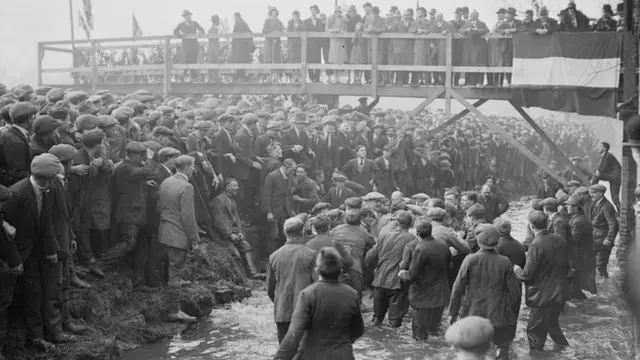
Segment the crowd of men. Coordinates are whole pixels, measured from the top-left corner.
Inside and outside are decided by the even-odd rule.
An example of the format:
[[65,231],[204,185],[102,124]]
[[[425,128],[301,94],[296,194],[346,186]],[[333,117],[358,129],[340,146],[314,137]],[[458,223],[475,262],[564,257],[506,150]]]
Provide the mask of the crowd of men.
[[[532,350],[542,350],[547,332],[559,345],[567,345],[556,322],[565,301],[584,300],[583,290],[595,292],[595,268],[606,279],[608,258],[617,232],[616,210],[604,196],[605,188],[597,183],[588,188],[568,169],[566,188],[548,175],[537,176],[536,168],[470,117],[435,135],[428,132],[443,119],[426,111],[412,117],[405,112],[376,110],[380,98],[369,104],[363,98],[357,107],[287,106],[264,100],[234,98],[161,98],[142,90],[122,97],[98,90],[93,94],[56,88],[21,85],[10,89],[0,87],[0,117],[5,124],[0,131],[0,193],[4,218],[0,241],[0,345],[4,342],[8,321],[17,316],[26,324],[28,343],[45,351],[87,329],[72,320],[67,307],[68,286],[92,287],[86,280],[100,278],[113,267],[132,265],[136,291],[153,292],[165,286],[170,321],[196,321],[180,310],[181,288],[190,284],[183,276],[190,249],[201,237],[230,246],[250,277],[261,278],[266,270],[268,291],[275,303],[275,318],[284,359],[294,351],[302,329],[315,319],[295,317],[314,313],[296,306],[297,297],[318,277],[313,273],[316,252],[327,253],[334,269],[321,276],[341,289],[331,289],[357,302],[346,314],[357,320],[363,290],[373,288],[374,322],[380,326],[388,313],[389,325],[399,327],[411,306],[414,337],[422,341],[437,333],[446,306],[451,321],[473,314],[492,321],[500,358],[507,358],[520,306],[521,282],[528,287],[526,301],[532,311],[527,332]],[[508,208],[507,191],[534,191],[538,185],[542,200],[529,217],[531,236],[522,244],[510,237],[510,222],[499,219]],[[617,183],[620,165],[603,142],[593,179]],[[566,128],[551,136],[566,142],[561,147],[579,149],[594,139]],[[525,127],[515,126],[519,140],[544,157],[544,150]],[[246,235],[247,226],[259,228],[260,237],[252,241]],[[306,306],[315,306],[316,293],[304,295]],[[361,335],[356,325],[346,344]],[[322,332],[313,340],[325,344],[328,335]],[[330,348],[306,346],[321,355]],[[512,119],[501,119],[500,124],[514,128]],[[328,301],[326,311],[334,315],[334,302]]]

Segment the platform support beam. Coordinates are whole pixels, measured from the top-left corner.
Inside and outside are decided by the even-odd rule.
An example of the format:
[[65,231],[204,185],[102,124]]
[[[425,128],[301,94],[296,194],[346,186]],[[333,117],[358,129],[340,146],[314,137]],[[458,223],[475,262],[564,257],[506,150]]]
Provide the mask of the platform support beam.
[[552,150],[564,160],[579,177],[584,185],[589,184],[589,180],[585,173],[578,167],[573,164],[570,160],[564,153],[553,141],[546,133],[528,114],[522,107],[516,104],[512,101],[510,101],[511,104],[515,109],[524,119],[542,138]]
[[422,110],[428,106],[434,101],[440,97],[445,91],[444,87],[435,92],[429,97],[416,107],[416,108],[409,112],[409,116],[414,116],[421,112]]
[[521,144],[518,140],[501,128],[491,119],[485,115],[454,90],[452,90],[451,95],[461,104],[473,114],[490,129],[515,148],[555,179],[564,185],[566,181],[563,177],[555,173],[544,161],[527,149],[525,145]]
[[[425,137],[426,141],[436,136],[440,132],[465,116],[470,113],[470,110],[465,108],[461,111],[455,115],[444,121],[444,122],[428,132]],[[479,100],[472,104],[473,108],[477,108],[486,102],[488,100]]]
[[445,75],[445,114],[451,114],[451,95],[450,90],[452,87],[453,82],[452,61],[453,38],[453,34],[450,32],[447,33],[446,47],[445,62],[447,69]]

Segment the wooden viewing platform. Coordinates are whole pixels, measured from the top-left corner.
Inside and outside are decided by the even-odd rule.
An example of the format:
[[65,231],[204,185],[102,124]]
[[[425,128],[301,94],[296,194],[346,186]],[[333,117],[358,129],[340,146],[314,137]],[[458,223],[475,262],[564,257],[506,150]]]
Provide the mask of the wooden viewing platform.
[[[221,46],[233,39],[253,39],[258,47],[266,39],[275,38],[288,39],[299,38],[301,45],[301,63],[258,63],[240,64],[226,63],[212,64],[204,63],[190,64],[174,63],[170,57],[164,56],[162,62],[153,64],[104,66],[99,64],[98,53],[105,50],[161,49],[163,54],[172,54],[180,45],[180,39],[170,36],[150,36],[134,38],[113,38],[75,41],[51,41],[38,43],[38,81],[39,85],[90,90],[107,89],[114,93],[123,94],[143,88],[162,95],[227,94],[301,94],[312,96],[369,96],[421,98],[427,99],[446,98],[446,110],[450,113],[450,102],[453,97],[450,91],[453,88],[466,99],[492,100],[511,100],[511,91],[509,87],[496,86],[488,87],[457,86],[453,84],[453,74],[470,72],[487,73],[511,73],[511,67],[485,67],[453,66],[452,55],[453,39],[464,37],[455,33],[422,35],[408,34],[398,34],[362,35],[371,41],[372,52],[376,53],[381,41],[396,39],[446,41],[446,63],[440,66],[392,65],[378,64],[375,55],[371,64],[309,64],[306,59],[309,38],[336,38],[353,39],[353,33],[314,33],[300,32],[295,33],[190,35],[184,38],[197,39],[204,45],[211,37],[220,39]],[[243,70],[249,73],[287,72],[305,74],[298,83],[186,82],[176,82],[175,75],[183,74],[187,69],[203,74],[213,70],[223,74]],[[445,84],[440,86],[430,85],[419,86],[379,84],[380,73],[394,71],[425,72],[439,72],[445,74]],[[307,70],[371,71],[371,84],[333,84],[308,82],[306,76]],[[43,60],[49,52],[73,53],[72,47],[89,55],[89,65],[64,68],[43,68]],[[88,80],[82,84],[55,84],[42,81],[44,75],[54,73],[81,76]],[[137,81],[125,82],[100,81],[103,74],[116,73],[138,75]],[[139,80],[139,75],[152,75],[158,80],[152,82]],[[511,36],[487,35],[488,39],[507,39]]]

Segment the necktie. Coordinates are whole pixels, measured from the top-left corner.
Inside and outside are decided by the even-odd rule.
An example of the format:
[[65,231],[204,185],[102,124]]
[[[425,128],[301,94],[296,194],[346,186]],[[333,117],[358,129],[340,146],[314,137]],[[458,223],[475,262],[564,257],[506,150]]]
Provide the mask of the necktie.
[[337,196],[339,200],[341,196],[341,190],[337,190]]
[[360,159],[360,166],[362,167],[364,163],[364,159]]
[[331,146],[331,136],[329,133],[327,136],[327,147],[330,148]]

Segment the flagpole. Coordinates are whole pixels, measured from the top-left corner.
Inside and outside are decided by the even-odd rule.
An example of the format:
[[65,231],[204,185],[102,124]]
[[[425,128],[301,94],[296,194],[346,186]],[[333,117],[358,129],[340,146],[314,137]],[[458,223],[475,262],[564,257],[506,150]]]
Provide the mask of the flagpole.
[[[76,62],[75,41],[74,19],[73,6],[73,0],[69,0],[69,13],[70,27],[71,43],[72,57],[72,61],[73,67],[76,67]],[[76,77],[74,77],[74,83],[78,81]]]

